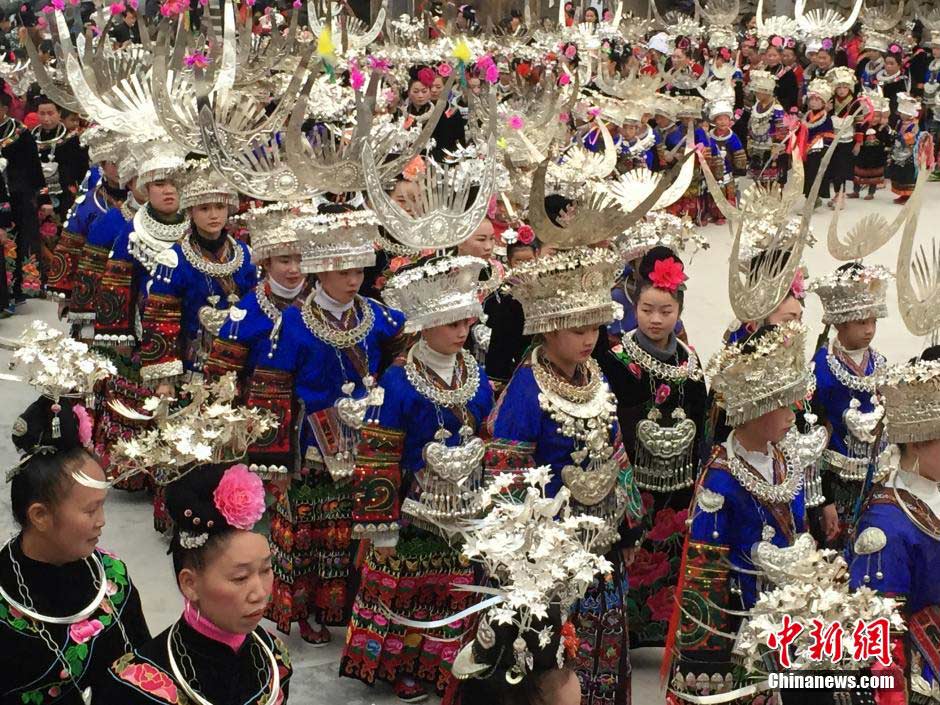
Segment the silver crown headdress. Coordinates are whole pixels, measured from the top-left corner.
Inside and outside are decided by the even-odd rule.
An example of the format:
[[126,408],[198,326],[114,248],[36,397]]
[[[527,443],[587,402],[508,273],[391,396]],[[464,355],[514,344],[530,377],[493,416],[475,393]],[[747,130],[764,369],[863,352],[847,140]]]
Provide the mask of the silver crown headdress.
[[137,184],[140,189],[150,183],[161,180],[179,178],[185,163],[185,152],[174,142],[164,137],[151,139],[138,148],[137,161]]
[[864,32],[863,50],[875,50],[887,54],[890,41],[890,36],[874,30]]
[[887,316],[887,285],[891,275],[885,268],[879,265],[861,266],[846,266],[840,271],[814,280],[808,288],[820,297],[824,310],[823,323],[832,325],[850,321],[864,320],[870,317],[882,318]]
[[[799,322],[788,322],[768,330],[767,334],[757,340],[728,346],[719,351],[709,362],[707,372],[718,395],[719,404],[726,410],[729,425],[735,427],[782,407],[804,400],[813,387],[814,374],[805,357],[806,328]],[[745,345],[754,348],[745,352]]]
[[775,75],[768,71],[760,69],[751,71],[748,87],[753,92],[761,92],[773,94],[776,88],[776,84],[777,80]]
[[89,161],[95,165],[107,161],[118,163],[126,151],[126,137],[118,133],[112,132],[101,126],[96,125],[84,131],[80,139],[82,145],[88,148]]
[[513,297],[524,307],[524,334],[529,335],[589,325],[605,325],[616,319],[620,306],[611,299],[610,291],[622,269],[622,261],[617,252],[605,247],[580,247],[559,251],[551,255],[523,263],[509,272],[506,278],[512,288]]
[[854,71],[847,67],[834,67],[825,74],[825,78],[834,88],[841,85],[847,86],[854,88],[857,82],[857,78]]
[[301,204],[277,203],[258,208],[253,208],[239,218],[247,228],[250,236],[252,262],[257,265],[272,257],[299,254],[301,250],[300,237],[295,226],[296,215],[295,210],[301,207]]
[[404,331],[409,333],[456,322],[467,318],[478,317],[482,314],[480,273],[487,264],[483,259],[467,256],[434,258],[426,263],[400,272],[391,277],[383,290],[383,296],[389,305],[402,311],[406,316]]
[[926,361],[921,360],[911,363],[891,366],[882,373],[878,382],[878,392],[883,397],[885,410],[885,432],[889,443],[910,443],[934,440],[940,438],[940,361]]
[[226,204],[233,213],[238,208],[239,202],[238,194],[212,167],[208,160],[188,160],[183,169],[180,179],[180,209],[183,210],[200,205],[216,203]]
[[827,103],[832,98],[833,92],[833,85],[825,78],[815,78],[810,81],[807,87],[807,98],[811,95],[815,95],[822,99],[823,103]]
[[371,210],[366,209],[329,214],[309,213],[296,219],[293,224],[300,238],[301,246],[301,270],[306,273],[313,273],[374,266],[376,259],[375,243],[378,235],[378,220]]

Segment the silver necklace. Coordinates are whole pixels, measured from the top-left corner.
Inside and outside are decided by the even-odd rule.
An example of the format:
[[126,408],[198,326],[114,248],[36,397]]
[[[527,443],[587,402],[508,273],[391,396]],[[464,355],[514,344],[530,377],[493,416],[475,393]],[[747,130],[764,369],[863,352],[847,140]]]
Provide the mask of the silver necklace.
[[350,348],[365,340],[373,328],[375,315],[368,301],[357,294],[354,300],[354,307],[358,307],[360,314],[360,322],[354,327],[348,330],[340,330],[331,325],[325,319],[326,315],[314,301],[316,290],[308,296],[302,307],[301,314],[306,326],[315,336],[332,347],[341,349]]
[[802,485],[803,473],[787,450],[780,448],[785,460],[787,468],[787,474],[783,482],[779,484],[771,484],[755,473],[750,465],[738,458],[732,446],[728,464],[733,477],[752,495],[764,502],[773,503],[792,502]]
[[129,222],[133,220],[136,213],[138,210],[131,206],[131,196],[129,195],[120,208],[121,213],[125,221]]
[[833,353],[831,344],[827,351],[827,363],[830,371],[839,383],[851,390],[871,394],[875,394],[878,373],[885,363],[885,358],[872,349],[871,353],[874,363],[872,374],[864,377],[860,377],[853,374],[839,361]]
[[180,242],[181,251],[186,259],[194,269],[213,278],[230,277],[242,267],[244,260],[244,251],[230,235],[225,236],[232,251],[232,255],[228,262],[223,263],[211,261],[195,251],[189,237],[184,237]]
[[406,358],[405,370],[408,381],[415,389],[420,394],[439,407],[456,407],[465,406],[477,393],[480,381],[479,371],[476,361],[468,351],[462,349],[460,353],[465,370],[465,379],[454,389],[442,389],[433,384],[418,368],[414,361],[414,355],[415,345],[409,351]]
[[54,146],[66,136],[67,131],[64,124],[60,123],[57,128],[54,136],[45,140],[38,139],[43,128],[40,125],[33,129],[32,133],[37,147],[41,148],[51,144],[53,145],[53,153],[54,151]]
[[689,379],[696,381],[702,379],[702,373],[699,367],[696,353],[691,349],[678,340],[677,341],[688,353],[687,365],[670,365],[655,358],[637,344],[635,340],[635,333],[622,335],[622,343],[627,353],[635,362],[652,375],[659,379],[677,382],[683,382]]
[[[176,684],[180,686],[193,701],[199,705],[214,705],[197,692],[189,684],[188,679],[184,677],[180,670],[173,652],[172,641],[178,630],[178,623],[168,632],[167,641],[167,653],[170,667]],[[277,702],[280,696],[281,684],[279,669],[274,653],[268,647],[257,633],[253,631],[252,636],[261,649],[266,658],[270,672],[271,690],[264,705],[272,705]]]
[[186,222],[175,224],[162,224],[150,215],[148,207],[141,207],[133,217],[133,229],[129,237],[129,251],[152,275],[159,264],[155,261],[160,254],[184,237],[188,227]]
[[83,621],[97,610],[106,596],[107,588],[107,581],[104,566],[95,552],[85,562],[91,572],[94,583],[98,589],[94,598],[87,606],[75,614],[64,617],[47,616],[35,611],[31,597],[22,575],[19,564],[14,557],[10,545],[13,540],[11,537],[0,550],[1,554],[5,548],[8,552],[23,602],[15,601],[0,584],[0,596],[12,606],[34,621],[50,624],[63,625],[69,625]]

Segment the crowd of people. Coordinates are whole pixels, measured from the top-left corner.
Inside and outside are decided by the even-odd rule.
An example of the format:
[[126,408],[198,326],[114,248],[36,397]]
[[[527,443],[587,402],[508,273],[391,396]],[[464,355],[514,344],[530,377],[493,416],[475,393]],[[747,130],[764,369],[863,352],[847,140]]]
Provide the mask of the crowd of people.
[[[787,665],[893,676],[894,687],[824,691],[821,703],[940,701],[940,353],[936,345],[890,365],[873,345],[878,321],[887,315],[889,271],[863,260],[893,241],[898,250],[897,294],[905,326],[920,337],[940,330],[936,261],[913,249],[918,213],[929,181],[940,180],[934,141],[940,137],[940,12],[855,6],[848,15],[797,6],[795,17],[739,17],[738,3],[714,0],[688,14],[632,18],[618,8],[561,6],[555,19],[515,10],[499,27],[484,27],[472,5],[433,5],[423,17],[357,19],[348,6],[165,3],[138,13],[136,1],[98,6],[56,0],[35,14],[25,6],[0,24],[8,55],[0,67],[0,223],[5,255],[0,301],[9,317],[29,295],[55,301],[62,326],[30,325],[13,360],[42,395],[12,425],[20,462],[7,473],[17,533],[0,551],[0,703],[280,703],[319,696],[290,686],[292,656],[276,634],[297,630],[310,649],[345,635],[338,676],[387,687],[404,703],[435,696],[464,705],[624,705],[631,702],[631,648],[664,646],[664,698],[670,703],[775,702],[765,677]],[[115,557],[98,546],[109,490],[152,495],[154,529],[167,537],[184,613],[153,637],[132,574],[142,556]],[[682,321],[690,282],[684,258],[707,244],[701,226],[727,223],[732,240],[729,326],[713,359],[701,361]],[[818,653],[774,641],[791,620],[803,619],[805,631],[837,607],[845,624],[884,619],[883,647],[842,659],[842,639]],[[801,257],[815,243],[808,221],[825,201],[834,212],[859,199],[881,199],[892,217],[873,216],[827,244],[841,267],[810,279]],[[810,292],[822,300],[824,333],[815,342],[801,319]],[[799,600],[820,583],[825,600]]]

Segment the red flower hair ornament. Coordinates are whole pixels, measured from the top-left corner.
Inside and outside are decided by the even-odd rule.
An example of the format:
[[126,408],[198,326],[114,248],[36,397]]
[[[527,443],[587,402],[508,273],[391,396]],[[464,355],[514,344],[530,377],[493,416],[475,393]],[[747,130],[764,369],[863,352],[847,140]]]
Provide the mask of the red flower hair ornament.
[[668,257],[655,262],[653,269],[648,278],[655,288],[674,293],[680,289],[688,278],[685,274],[683,264],[672,257]]
[[568,660],[572,660],[577,656],[579,648],[579,640],[574,625],[569,619],[564,624],[561,629],[562,643],[564,647],[565,655]]
[[429,89],[433,85],[435,78],[435,73],[430,67],[424,67],[417,72],[417,80]]

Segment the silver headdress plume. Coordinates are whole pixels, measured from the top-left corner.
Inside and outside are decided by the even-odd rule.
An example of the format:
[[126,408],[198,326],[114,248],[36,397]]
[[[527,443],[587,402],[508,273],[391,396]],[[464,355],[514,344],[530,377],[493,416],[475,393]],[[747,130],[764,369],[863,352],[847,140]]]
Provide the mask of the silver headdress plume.
[[710,0],[705,7],[701,6],[699,0],[695,0],[695,5],[699,13],[710,26],[729,26],[736,23],[740,12],[740,0]]
[[830,8],[805,11],[806,0],[796,0],[794,11],[797,24],[805,37],[809,38],[820,39],[840,36],[849,30],[855,23],[859,16],[864,0],[856,0],[851,13],[847,18]]
[[[368,142],[363,147],[362,162],[369,201],[379,220],[395,241],[414,250],[448,248],[463,242],[475,231],[486,215],[490,199],[495,190],[497,152],[494,117],[492,117],[482,181],[477,187],[471,180],[459,177],[459,172],[455,167],[443,166],[429,160],[423,173],[418,176],[420,191],[414,215],[408,213],[392,200],[385,190],[372,147]],[[495,102],[495,94],[490,95],[491,104]],[[475,189],[476,193],[471,202],[470,195]]]
[[325,27],[329,27],[333,37],[339,37],[339,45],[344,55],[348,51],[360,52],[373,44],[380,34],[386,19],[387,7],[387,0],[383,0],[374,22],[370,27],[357,18],[351,11],[346,3],[326,2],[326,17],[321,21],[317,8],[317,0],[307,0],[308,20],[313,34],[319,38]]
[[546,177],[549,161],[545,161],[537,168],[533,177],[529,206],[529,223],[541,241],[559,248],[571,248],[613,239],[644,217],[648,211],[656,205],[676,178],[685,162],[691,157],[687,154],[671,171],[651,176],[645,182],[640,202],[629,212],[616,212],[612,210],[613,200],[609,194],[599,191],[593,191],[575,203],[576,217],[565,227],[560,227],[552,223],[545,210]]
[[[372,74],[365,96],[356,94],[356,124],[352,137],[347,137],[342,130],[328,126],[314,130],[310,138],[301,131],[305,119],[306,101],[299,101],[292,111],[286,134],[286,151],[288,166],[306,187],[337,193],[365,190],[367,178],[363,164],[363,149],[368,143],[376,159],[383,181],[400,173],[405,164],[419,152],[430,138],[447,104],[447,98],[457,76],[455,71],[448,80],[428,120],[417,139],[403,154],[387,164],[383,162],[393,148],[394,135],[388,135],[382,144],[373,144],[372,119],[379,79],[378,73]],[[302,94],[308,95],[317,76],[315,71],[305,84]]]
[[762,44],[766,45],[767,41],[773,36],[794,37],[799,34],[800,28],[796,20],[787,16],[774,16],[767,18],[764,17],[763,8],[764,0],[758,0],[755,18],[756,18],[756,33]]
[[866,2],[863,17],[863,23],[866,28],[871,28],[879,32],[887,33],[894,29],[902,20],[904,16],[904,0],[898,0],[898,5],[896,11],[888,10],[892,0],[886,0],[885,4],[880,7],[874,6],[874,2]]
[[[940,327],[940,245],[935,237],[927,245],[923,245],[914,252],[915,238],[924,191],[918,186],[908,203],[911,207],[904,229],[898,255],[897,280],[899,310],[906,327],[915,335],[930,335],[936,340]],[[920,166],[918,181],[930,171],[929,159],[933,154],[932,139],[924,139],[916,158]]]

